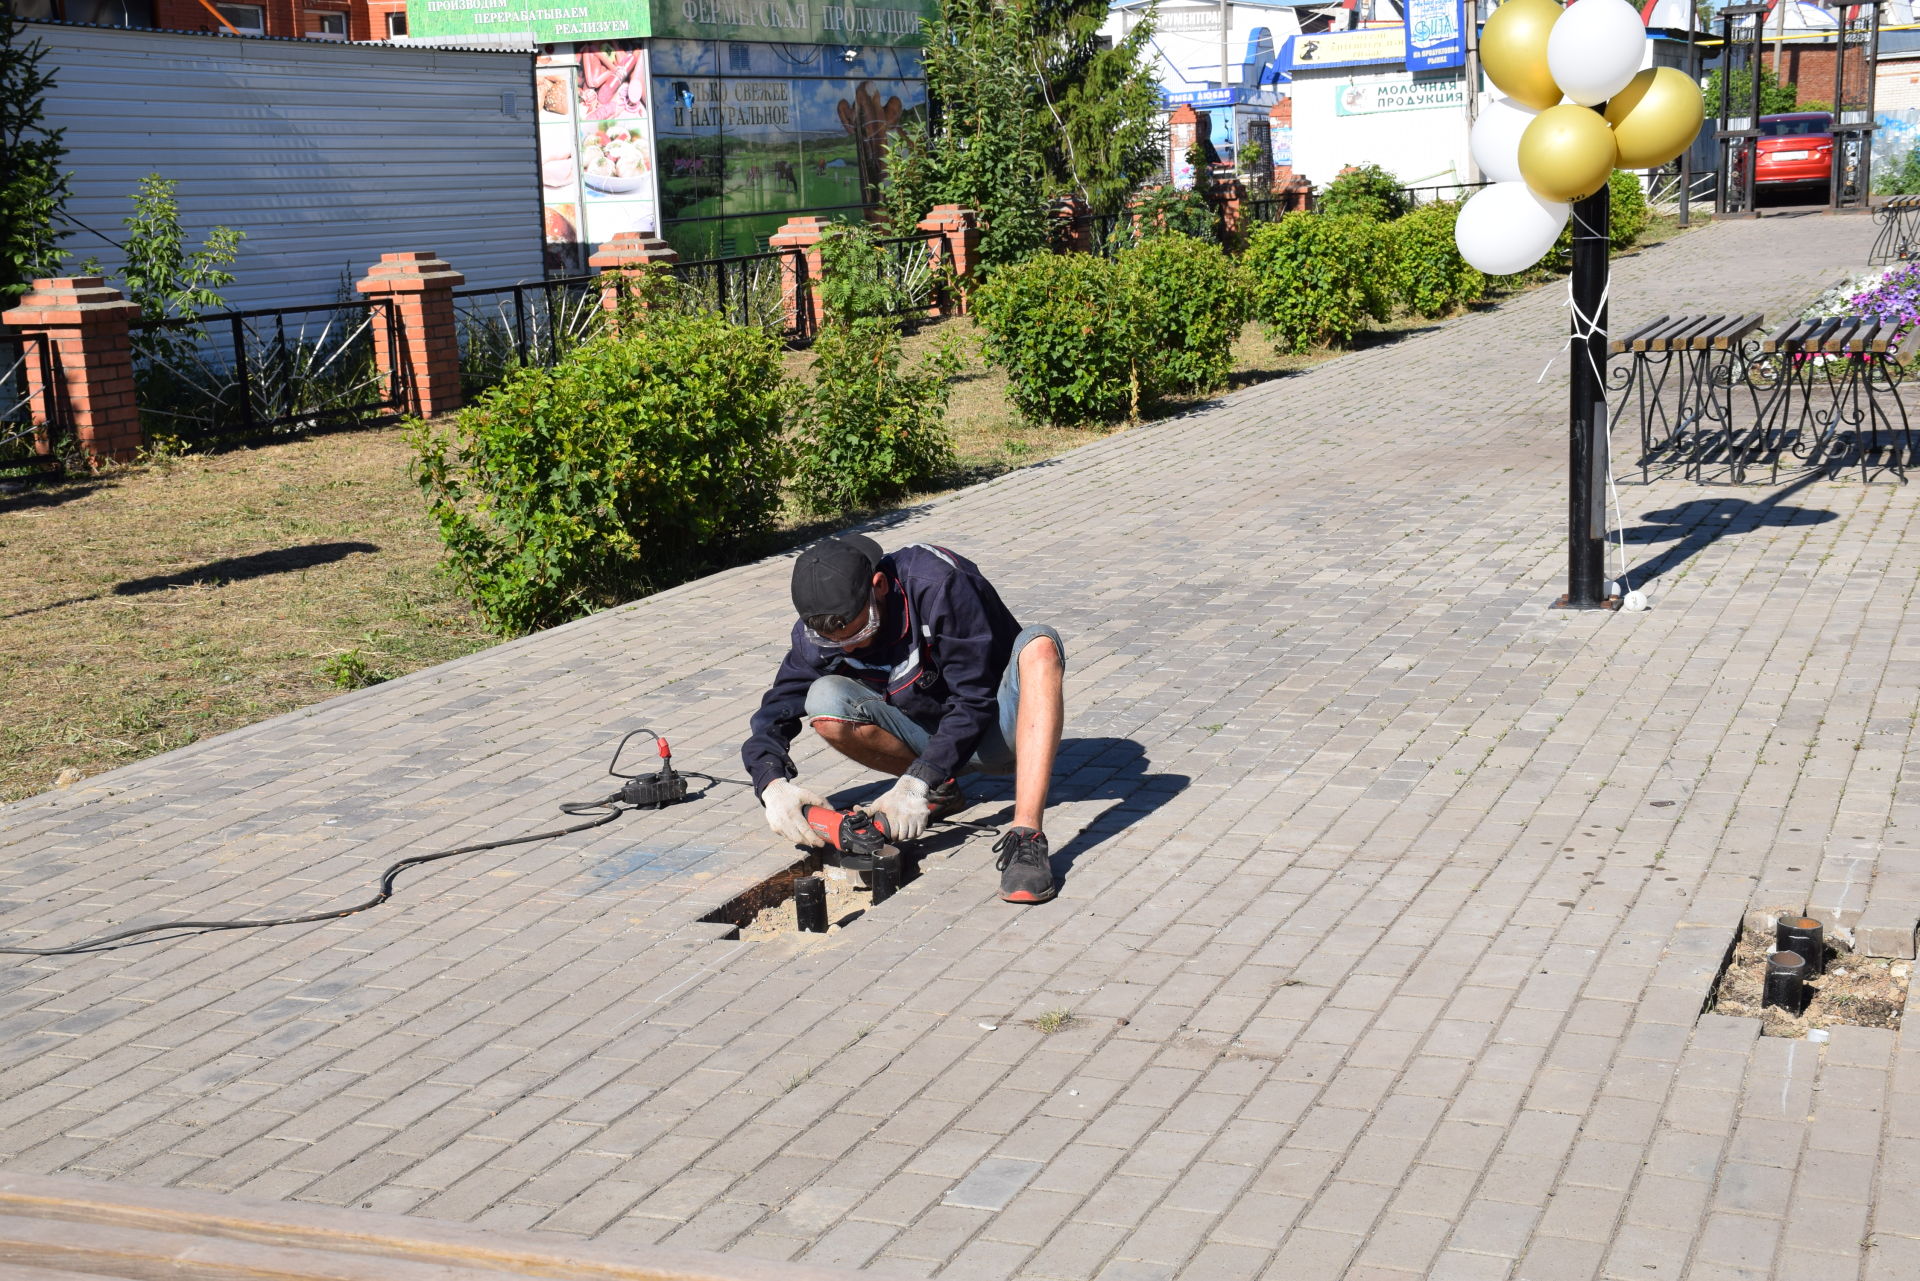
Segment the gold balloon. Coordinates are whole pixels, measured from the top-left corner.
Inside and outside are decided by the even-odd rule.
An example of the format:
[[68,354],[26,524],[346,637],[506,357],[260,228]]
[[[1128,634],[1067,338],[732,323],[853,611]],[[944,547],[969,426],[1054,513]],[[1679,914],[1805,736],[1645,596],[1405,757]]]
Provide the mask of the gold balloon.
[[1684,151],[1698,134],[1704,119],[1703,97],[1696,85],[1681,71],[1668,67],[1642,70],[1605,105],[1605,118],[1613,127],[1618,167],[1629,169],[1651,168],[1666,164]]
[[1555,0],[1507,0],[1499,5],[1486,21],[1480,37],[1479,49],[1482,67],[1490,80],[1507,96],[1535,110],[1544,110],[1560,103],[1563,95],[1548,69],[1547,46],[1550,29],[1564,10]]
[[1600,113],[1586,106],[1567,104],[1543,110],[1524,130],[1518,148],[1519,167],[1525,182],[1538,196],[1555,201],[1571,201],[1590,195],[1605,185],[1616,160],[1612,131]]

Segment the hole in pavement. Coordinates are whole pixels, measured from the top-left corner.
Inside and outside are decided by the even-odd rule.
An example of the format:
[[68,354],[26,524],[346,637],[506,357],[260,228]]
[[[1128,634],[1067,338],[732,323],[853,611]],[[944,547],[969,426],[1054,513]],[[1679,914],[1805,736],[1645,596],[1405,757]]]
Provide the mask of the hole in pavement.
[[818,853],[802,858],[776,874],[758,883],[699,919],[705,922],[736,926],[735,937],[744,941],[764,940],[799,932],[793,903],[795,882],[803,876],[821,876],[826,890],[828,934],[814,937],[830,937],[860,918],[871,906],[869,891],[862,884],[859,874],[828,866]]
[[1763,1006],[1762,999],[1768,960],[1774,940],[1770,933],[1737,929],[1706,1007],[1707,1012],[1761,1020],[1762,1035],[1804,1039],[1809,1031],[1837,1026],[1861,1026],[1898,1029],[1914,965],[1909,961],[1872,958],[1827,946],[1825,973],[1805,979],[1806,1002],[1798,1015],[1778,1006]]

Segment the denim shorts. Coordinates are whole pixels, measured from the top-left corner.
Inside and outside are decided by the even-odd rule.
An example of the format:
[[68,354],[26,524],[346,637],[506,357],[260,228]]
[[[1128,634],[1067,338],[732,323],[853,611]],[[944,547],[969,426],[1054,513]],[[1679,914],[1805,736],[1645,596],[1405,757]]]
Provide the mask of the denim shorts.
[[[938,724],[922,725],[885,700],[883,695],[847,676],[831,675],[816,680],[809,688],[804,710],[807,718],[826,718],[875,725],[892,734],[917,755],[923,752]],[[999,685],[997,724],[990,724],[982,734],[973,757],[963,768],[993,774],[1011,774],[1015,768],[1014,741],[1019,692],[1019,657],[1027,644],[1040,637],[1051,639],[1065,664],[1065,649],[1057,630],[1047,625],[1028,626],[1018,634]]]

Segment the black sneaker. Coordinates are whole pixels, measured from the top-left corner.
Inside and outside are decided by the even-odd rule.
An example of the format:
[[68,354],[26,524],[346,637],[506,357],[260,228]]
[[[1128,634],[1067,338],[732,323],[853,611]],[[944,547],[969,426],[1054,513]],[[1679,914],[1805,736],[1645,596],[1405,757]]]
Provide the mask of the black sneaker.
[[1000,897],[1007,902],[1033,904],[1045,902],[1054,897],[1057,891],[1051,874],[1048,843],[1044,835],[1028,827],[1016,827],[1008,830],[992,848],[1000,856],[995,866],[1001,873]]
[[929,791],[929,821],[939,821],[967,808],[970,803],[955,779],[949,779]]

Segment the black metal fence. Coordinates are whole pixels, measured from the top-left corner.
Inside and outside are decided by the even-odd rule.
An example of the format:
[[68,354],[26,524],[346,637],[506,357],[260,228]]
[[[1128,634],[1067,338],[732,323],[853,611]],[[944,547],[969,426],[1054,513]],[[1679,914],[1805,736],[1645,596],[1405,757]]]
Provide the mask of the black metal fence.
[[491,288],[453,290],[456,335],[459,346],[462,396],[469,399],[501,381],[511,370],[528,365],[552,365],[598,332],[603,322],[603,281],[599,275],[583,275]]
[[[672,285],[643,284],[620,272],[551,278],[540,282],[453,291],[463,398],[471,399],[523,366],[551,366],[603,330],[625,300],[617,297],[609,308],[607,290],[627,292],[632,302],[717,312],[742,325],[762,328],[792,343],[806,340],[817,330],[805,252],[791,249],[672,264],[667,273]],[[646,299],[636,296],[643,290],[657,291]]]
[[[62,425],[51,343],[45,334],[0,330],[0,473],[30,473],[58,468],[58,459],[52,450]],[[34,408],[37,396],[41,410]]]
[[[680,287],[679,305],[689,308],[714,311],[742,325],[763,328],[793,342],[810,337],[816,329],[806,254],[796,248],[673,264],[672,273]],[[798,297],[789,323],[789,291]]]
[[192,448],[232,447],[315,432],[389,421],[401,415],[407,403],[403,376],[383,377],[376,343],[388,343],[386,367],[404,371],[398,310],[390,299],[374,299],[317,306],[225,312],[202,317],[136,322],[130,330],[136,400],[145,437],[151,443],[175,441]]
[[947,238],[944,233],[933,231],[904,236],[879,238],[875,242],[880,252],[883,277],[894,298],[883,313],[911,319],[925,317],[932,307],[946,305],[954,271]]
[[1485,181],[1472,183],[1456,182],[1399,188],[1409,207],[1417,207],[1424,204],[1464,200],[1474,192],[1491,184]]

